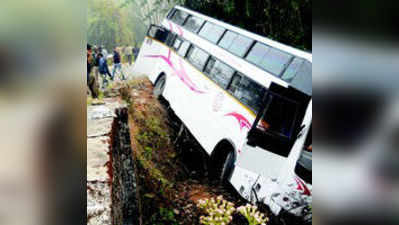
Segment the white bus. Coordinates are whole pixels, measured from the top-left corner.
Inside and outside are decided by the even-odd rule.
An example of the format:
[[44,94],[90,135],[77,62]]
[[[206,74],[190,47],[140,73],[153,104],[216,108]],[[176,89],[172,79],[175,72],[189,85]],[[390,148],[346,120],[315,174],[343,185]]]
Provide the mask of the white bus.
[[[307,178],[311,177],[311,169],[303,163],[298,167],[297,162],[309,161],[309,154],[302,154],[309,146],[304,145],[306,140],[311,144],[311,137],[307,137],[311,128],[312,112],[312,54],[282,44],[176,5],[168,14],[160,26],[152,25],[149,29],[135,64],[134,73],[147,75],[154,85],[154,93],[157,97],[161,95],[167,100],[175,113],[209,155],[215,172],[221,180],[229,181],[242,197],[249,201],[266,203],[276,215],[285,210],[298,215],[303,214],[307,205],[311,204],[311,179],[300,179],[304,173]],[[300,176],[295,173],[296,168],[301,168]]]

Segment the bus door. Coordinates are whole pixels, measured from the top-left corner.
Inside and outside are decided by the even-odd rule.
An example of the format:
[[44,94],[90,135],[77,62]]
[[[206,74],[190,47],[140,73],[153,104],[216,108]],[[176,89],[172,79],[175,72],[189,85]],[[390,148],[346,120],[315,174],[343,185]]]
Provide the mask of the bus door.
[[135,65],[133,71],[136,74],[141,75],[145,75],[152,76],[153,71],[156,67],[155,65],[160,61],[157,57],[162,53],[162,49],[165,49],[165,45],[169,45],[173,42],[174,36],[171,32],[164,28],[156,25],[151,25],[147,33],[147,35],[143,43],[138,57],[136,60]]
[[305,114],[310,113],[308,107],[309,103],[309,99],[303,98],[301,102],[299,98],[290,98],[294,92],[286,91],[278,93],[272,91],[268,91],[265,96],[263,101],[263,105],[259,111],[255,121],[251,129],[248,134],[247,140],[239,157],[236,165],[240,167],[255,173],[267,179],[280,179],[282,171],[286,171],[286,164],[293,160],[293,168],[300,153],[300,148],[296,154],[295,147],[298,135],[304,127],[304,120]]

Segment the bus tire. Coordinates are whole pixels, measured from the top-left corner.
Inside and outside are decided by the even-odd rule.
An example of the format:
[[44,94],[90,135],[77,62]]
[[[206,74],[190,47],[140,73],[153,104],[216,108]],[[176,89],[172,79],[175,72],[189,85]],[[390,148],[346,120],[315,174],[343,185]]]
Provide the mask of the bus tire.
[[157,79],[154,86],[153,91],[153,95],[157,98],[158,98],[162,95],[165,88],[166,81],[166,77],[165,74],[162,73]]
[[218,153],[217,151],[216,153],[211,161],[212,164],[210,168],[212,168],[212,172],[210,173],[212,177],[211,178],[216,181],[220,184],[225,184],[227,183],[233,169],[234,163],[234,150],[232,147],[223,144],[222,146],[219,146],[224,149],[220,149]]
[[234,156],[233,151],[229,151],[223,163],[223,166],[222,166],[219,178],[219,181],[223,183],[226,183],[228,180],[232,171],[232,169],[234,161]]

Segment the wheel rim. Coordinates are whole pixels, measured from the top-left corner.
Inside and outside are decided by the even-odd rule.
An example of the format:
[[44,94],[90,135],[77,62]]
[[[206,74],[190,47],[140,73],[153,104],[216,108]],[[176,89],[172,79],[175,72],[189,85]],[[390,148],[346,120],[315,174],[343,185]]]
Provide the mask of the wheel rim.
[[220,176],[220,180],[223,181],[227,179],[227,177],[228,173],[227,175],[229,169],[229,165],[232,159],[233,153],[231,152],[229,152],[226,157],[224,162],[223,165]]
[[153,93],[154,93],[154,96],[159,97],[162,93],[165,86],[165,79],[166,78],[162,77],[156,82],[156,85],[155,85]]

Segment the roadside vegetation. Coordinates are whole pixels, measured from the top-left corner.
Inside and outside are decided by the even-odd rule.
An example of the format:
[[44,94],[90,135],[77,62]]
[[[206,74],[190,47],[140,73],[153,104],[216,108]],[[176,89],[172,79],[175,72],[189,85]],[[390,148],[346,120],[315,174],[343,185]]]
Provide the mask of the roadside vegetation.
[[[152,95],[152,86],[147,78],[138,78],[118,87],[121,97],[129,106],[129,123],[133,157],[135,161],[137,184],[139,193],[141,214],[144,223],[149,225],[174,224],[198,225],[203,224],[227,224],[254,225],[263,224],[267,221],[266,216],[262,216],[262,223],[255,223],[250,221],[260,216],[259,209],[245,216],[238,210],[247,208],[235,208],[235,205],[246,205],[244,201],[232,191],[208,180],[207,176],[202,176],[197,174],[208,174],[204,172],[194,172],[188,168],[191,162],[187,161],[187,156],[184,156],[187,145],[177,144],[175,142],[177,131],[170,126],[171,120],[168,110]],[[198,160],[198,155],[193,155],[192,161]]]

